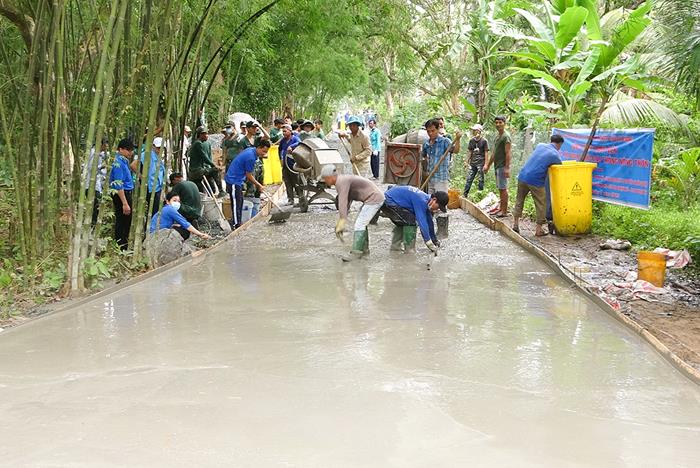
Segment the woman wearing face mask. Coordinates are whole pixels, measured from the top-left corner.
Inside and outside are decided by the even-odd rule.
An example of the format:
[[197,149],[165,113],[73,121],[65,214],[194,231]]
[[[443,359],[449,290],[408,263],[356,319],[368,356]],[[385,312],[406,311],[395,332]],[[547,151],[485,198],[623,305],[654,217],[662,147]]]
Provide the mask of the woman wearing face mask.
[[192,233],[204,239],[211,239],[209,235],[201,232],[192,226],[178,211],[181,205],[180,197],[171,192],[166,195],[165,204],[161,211],[152,217],[150,225],[150,233],[154,233],[159,229],[175,229],[182,237],[186,241]]

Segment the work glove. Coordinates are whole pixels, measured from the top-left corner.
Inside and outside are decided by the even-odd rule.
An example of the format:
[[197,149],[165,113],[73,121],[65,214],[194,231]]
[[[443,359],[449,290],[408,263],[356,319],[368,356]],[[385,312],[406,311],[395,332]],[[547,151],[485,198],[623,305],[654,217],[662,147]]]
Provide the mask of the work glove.
[[344,234],[345,226],[346,222],[344,218],[339,218],[336,225],[335,232],[337,237],[340,241],[344,242],[343,236]]
[[432,252],[437,255],[438,250],[438,246],[431,240],[429,240],[425,243],[427,248]]

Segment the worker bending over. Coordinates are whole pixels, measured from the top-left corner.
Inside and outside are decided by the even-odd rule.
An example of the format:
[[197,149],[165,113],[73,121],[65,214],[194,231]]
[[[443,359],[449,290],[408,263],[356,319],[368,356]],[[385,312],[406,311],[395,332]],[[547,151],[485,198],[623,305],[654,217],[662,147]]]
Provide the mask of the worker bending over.
[[547,204],[545,186],[550,166],[562,163],[559,153],[564,140],[561,135],[556,134],[551,136],[549,144],[539,143],[520,171],[518,178],[518,185],[516,202],[513,214],[514,219],[513,230],[519,233],[519,220],[522,215],[525,199],[528,193],[532,195],[536,211],[536,228],[535,235],[539,237],[548,234],[542,227],[546,222],[546,208]]
[[440,211],[447,213],[448,194],[443,191],[437,191],[429,195],[415,187],[409,186],[394,186],[385,193],[385,204],[383,212],[395,225],[393,232],[391,247],[391,251],[401,251],[410,252],[415,251],[415,244],[417,231],[419,227],[426,246],[435,254],[440,244],[436,237],[432,215]]
[[335,231],[338,238],[342,241],[350,206],[354,200],[364,203],[356,218],[353,233],[353,244],[349,255],[343,257],[343,261],[351,261],[369,253],[369,243],[367,226],[384,204],[384,196],[377,186],[367,179],[356,175],[338,175],[334,165],[324,165],[320,177],[327,186],[336,186],[339,216]]

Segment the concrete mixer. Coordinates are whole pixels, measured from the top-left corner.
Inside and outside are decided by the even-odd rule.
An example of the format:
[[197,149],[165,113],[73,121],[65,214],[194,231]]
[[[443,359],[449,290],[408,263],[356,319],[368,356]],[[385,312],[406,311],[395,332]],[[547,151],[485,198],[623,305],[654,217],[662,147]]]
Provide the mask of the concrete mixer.
[[339,173],[343,173],[345,164],[338,150],[330,148],[324,140],[317,138],[307,138],[298,145],[291,154],[295,162],[292,170],[299,174],[297,187],[303,191],[304,195],[300,200],[300,212],[308,212],[308,206],[315,201],[321,199],[329,200],[324,204],[333,204],[337,206],[336,195],[327,191],[328,187],[321,181],[317,181],[323,166],[329,164],[335,165]]

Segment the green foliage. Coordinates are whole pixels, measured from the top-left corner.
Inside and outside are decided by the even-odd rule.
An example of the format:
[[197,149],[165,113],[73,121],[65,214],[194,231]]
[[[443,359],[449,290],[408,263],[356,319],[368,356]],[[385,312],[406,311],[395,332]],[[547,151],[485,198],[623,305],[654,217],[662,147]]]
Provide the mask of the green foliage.
[[104,258],[97,259],[89,258],[85,260],[85,273],[88,285],[99,284],[99,281],[107,279],[111,277],[110,269],[107,260]]
[[626,239],[633,243],[636,249],[653,249],[657,247],[664,247],[676,250],[688,249],[695,262],[700,258],[700,242],[698,242],[698,233],[700,233],[700,206],[684,207],[663,205],[653,207],[649,210],[642,210],[598,202],[594,202],[593,225],[593,233],[603,236]]
[[396,110],[392,118],[391,131],[391,136],[394,137],[406,133],[411,129],[420,128],[430,114],[430,112],[426,103],[422,101],[413,101]]
[[680,202],[686,205],[691,206],[695,203],[700,201],[700,148],[692,148],[681,153],[676,157],[666,159],[661,161],[666,165],[671,175],[667,181],[668,185],[673,189]]

